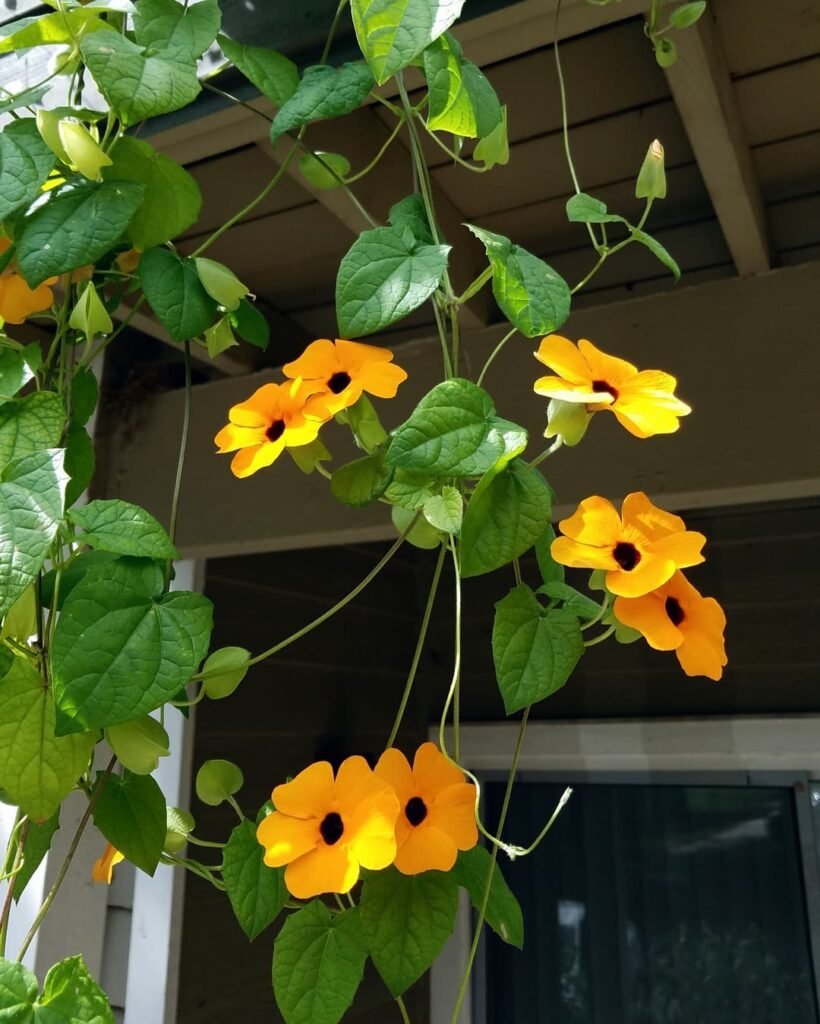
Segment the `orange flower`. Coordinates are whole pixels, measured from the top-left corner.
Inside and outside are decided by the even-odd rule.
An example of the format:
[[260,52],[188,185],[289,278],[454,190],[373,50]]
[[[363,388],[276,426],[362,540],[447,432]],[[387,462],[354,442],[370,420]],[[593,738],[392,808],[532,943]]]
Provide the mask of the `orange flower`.
[[306,402],[317,389],[315,384],[307,385],[298,379],[280,384],[271,383],[262,386],[247,400],[232,407],[229,412],[229,423],[217,433],[215,440],[219,454],[237,451],[230,466],[235,476],[243,478],[271,465],[287,447],[303,446],[315,440],[323,421],[317,414],[310,414],[306,408]]
[[398,800],[392,789],[373,772],[362,757],[354,756],[343,761],[335,778],[330,763],[323,761],[312,764],[291,781],[274,789],[271,798],[276,809],[259,824],[256,838],[265,849],[264,863],[273,868],[287,865],[284,878],[289,893],[302,900],[329,892],[346,893],[356,884],[361,868],[380,870],[392,863],[396,852],[395,825],[399,810]]
[[606,584],[611,593],[626,597],[639,597],[649,593],[668,581],[678,568],[684,568],[704,561],[701,551],[706,539],[703,534],[687,530],[681,518],[654,506],[643,492],[634,492],[624,499],[621,516],[609,501],[596,495],[582,501],[573,515],[558,524],[564,536],[553,541],[551,551],[554,559],[561,564],[578,568],[602,569],[607,571]]
[[716,681],[720,679],[727,661],[724,639],[726,617],[719,603],[714,598],[704,598],[681,572],[677,572],[669,581],[651,593],[639,598],[617,597],[614,603],[614,614],[620,622],[637,630],[643,635],[651,647],[657,650],[676,652],[680,664],[687,676],[705,676]]
[[311,400],[311,409],[321,410],[323,418],[328,419],[355,404],[364,391],[379,398],[394,398],[399,386],[408,376],[404,370],[392,363],[393,354],[389,349],[338,339],[334,342],[327,339],[320,339],[311,343],[299,358],[283,367],[286,376],[293,379],[300,378],[318,385],[322,393]]
[[[21,324],[31,315],[49,309],[54,301],[52,289],[48,286],[58,281],[57,277],[50,278],[35,288],[31,288],[15,269],[13,262],[0,274],[0,316],[6,323]],[[8,238],[0,238],[0,255],[6,252],[12,243]]]
[[110,843],[108,843],[102,855],[93,865],[91,875],[93,882],[104,884],[111,884],[113,876],[114,867],[125,859],[123,854]]
[[380,757],[375,773],[392,786],[398,797],[401,809],[396,825],[397,852],[394,865],[402,874],[413,875],[429,870],[448,871],[454,866],[459,851],[473,848],[478,840],[475,812],[475,786],[465,781],[465,775],[446,759],[433,743],[425,743],[416,752],[412,769],[403,753],[392,747]]
[[691,408],[675,397],[676,378],[659,370],[639,370],[631,363],[604,353],[587,340],[581,339],[576,345],[560,335],[551,335],[543,339],[535,355],[538,360],[555,371],[558,376],[545,376],[536,381],[534,389],[537,394],[558,400],[586,405],[588,412],[610,410],[630,433],[641,438],[678,431],[680,417],[691,412]]

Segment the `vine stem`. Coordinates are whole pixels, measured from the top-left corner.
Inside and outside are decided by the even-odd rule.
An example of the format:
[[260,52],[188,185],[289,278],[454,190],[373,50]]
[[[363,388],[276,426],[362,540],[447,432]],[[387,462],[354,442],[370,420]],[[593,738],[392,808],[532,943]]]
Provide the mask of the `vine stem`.
[[529,468],[535,468],[548,458],[550,457],[562,447],[563,443],[562,437],[558,435],[552,445],[545,450],[529,463]]
[[[175,540],[177,527],[181,486],[187,450],[190,424],[192,389],[190,340],[184,340],[184,352],[185,380],[183,422],[175,478],[170,517],[169,536],[172,545]],[[169,581],[173,559],[169,557],[166,567],[166,587]]]
[[401,701],[386,745],[386,749],[392,747],[398,734],[409,701],[424,645],[447,551],[443,544],[440,548],[415,649]]
[[496,358],[500,353],[506,344],[517,332],[517,328],[513,327],[500,341],[493,350],[484,365],[477,379],[477,385],[481,386],[486,375],[490,367]]
[[443,754],[458,765],[459,755],[458,721],[454,719],[454,758],[450,758],[446,748],[445,735],[446,722],[450,707],[454,703],[459,686],[461,666],[461,630],[462,602],[460,569],[456,551],[451,539],[451,544],[455,573],[455,643],[454,664],[450,687],[446,698],[439,725],[439,747]]
[[17,839],[17,846],[8,881],[8,886],[4,903],[0,917],[0,957],[5,957],[7,935],[10,913],[18,876],[21,866],[22,868],[24,850],[30,823],[27,818],[22,824]]
[[16,958],[18,962],[22,961],[36,933],[49,910],[65,878],[78,848],[86,827],[92,815],[98,799],[112,773],[117,760],[116,755],[110,760],[100,779],[99,783],[90,797],[88,805],[79,823],[69,848],[52,886],[44,900],[21,946]]
[[399,1010],[400,1011],[403,1024],[411,1024],[407,1008],[403,1000],[402,996],[397,996],[395,1000]]

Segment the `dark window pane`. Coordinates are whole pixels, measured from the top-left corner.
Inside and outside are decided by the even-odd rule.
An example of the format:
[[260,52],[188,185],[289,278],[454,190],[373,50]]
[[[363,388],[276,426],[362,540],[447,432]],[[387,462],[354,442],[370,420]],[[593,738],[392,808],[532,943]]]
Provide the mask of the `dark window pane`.
[[[486,971],[477,1002],[485,1002],[487,1024],[817,1024],[795,812],[791,790],[786,788],[637,785],[580,785],[550,835],[533,856],[501,866],[524,908],[527,936],[522,954],[489,935],[486,942]],[[505,837],[528,843],[549,816],[564,787],[545,783],[522,783],[516,788]],[[489,821],[498,815],[504,785],[490,782],[486,788]]]

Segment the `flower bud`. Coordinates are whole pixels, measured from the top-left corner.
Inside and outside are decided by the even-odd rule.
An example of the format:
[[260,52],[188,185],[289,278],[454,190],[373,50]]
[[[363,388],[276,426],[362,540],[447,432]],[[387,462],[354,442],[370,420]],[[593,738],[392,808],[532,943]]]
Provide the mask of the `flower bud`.
[[69,325],[76,330],[80,331],[88,338],[101,334],[109,334],[113,329],[113,323],[99,296],[93,283],[89,282],[72,312],[69,319]]
[[188,835],[195,829],[195,821],[192,815],[188,812],[179,808],[168,806],[166,810],[166,836],[163,849],[167,853],[178,853],[184,848],[188,841]]
[[54,112],[39,108],[36,112],[36,124],[40,135],[46,144],[63,163],[70,164],[71,162],[61,140],[59,131],[60,117]]
[[59,137],[63,148],[69,159],[69,163],[81,174],[90,180],[98,182],[102,180],[102,168],[112,165],[112,160],[102,149],[94,135],[81,123],[64,119],[59,121],[58,128]]
[[563,443],[568,447],[573,447],[581,441],[587,430],[591,416],[583,403],[571,402],[553,398],[548,405],[548,425],[544,435],[546,438],[561,437]]
[[225,647],[214,652],[208,657],[203,666],[203,686],[207,697],[214,699],[222,699],[232,694],[243,680],[248,670],[250,657],[250,651],[240,647]]
[[664,199],[667,193],[664,160],[664,149],[660,141],[656,139],[650,145],[638,176],[635,193],[637,198],[654,199]]

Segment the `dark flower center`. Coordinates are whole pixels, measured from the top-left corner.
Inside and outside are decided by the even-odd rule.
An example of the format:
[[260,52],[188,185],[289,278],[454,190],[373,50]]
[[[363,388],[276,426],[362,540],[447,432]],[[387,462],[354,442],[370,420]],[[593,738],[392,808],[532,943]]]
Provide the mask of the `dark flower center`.
[[678,626],[685,620],[685,614],[678,600],[673,597],[668,597],[665,602],[665,610],[668,617],[674,626]]
[[328,381],[328,389],[334,394],[339,394],[347,388],[351,382],[351,376],[343,370],[332,375]]
[[333,845],[339,841],[344,833],[344,824],[340,815],[336,812],[330,812],[324,818],[319,827],[320,832],[323,839],[327,845]]
[[635,545],[631,543],[621,541],[616,544],[613,550],[613,557],[620,568],[624,571],[628,572],[634,570],[641,560],[641,555]]
[[274,420],[266,431],[266,437],[271,442],[277,441],[284,433],[286,428],[285,421],[280,419],[281,420]]
[[428,810],[424,801],[421,797],[413,796],[407,803],[405,809],[405,815],[410,824],[415,827],[421,824],[427,816]]
[[597,393],[605,393],[611,395],[615,402],[618,398],[618,391],[612,386],[604,380],[594,380],[592,383],[592,390]]

